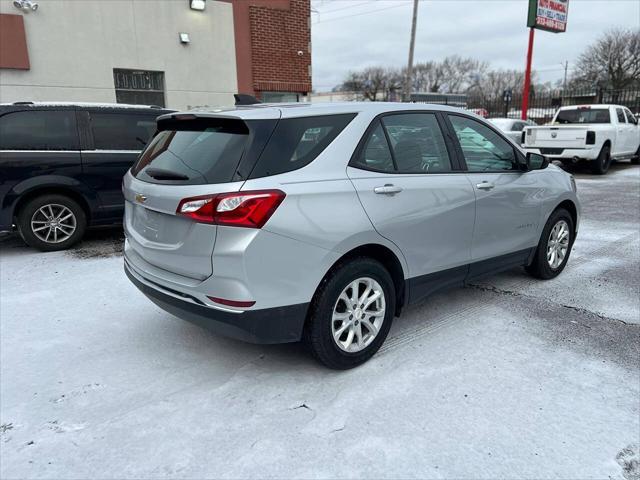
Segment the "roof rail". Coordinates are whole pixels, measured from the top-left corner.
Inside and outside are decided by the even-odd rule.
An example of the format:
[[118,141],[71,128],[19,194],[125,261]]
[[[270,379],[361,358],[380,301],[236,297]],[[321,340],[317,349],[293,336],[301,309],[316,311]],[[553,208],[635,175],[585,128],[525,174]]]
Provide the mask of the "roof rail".
[[262,103],[253,96],[246,94],[234,94],[235,102],[235,106],[249,105],[259,104]]
[[162,109],[165,108],[158,105],[149,105],[149,108],[156,109]]
[[14,102],[13,105],[32,105],[35,103],[31,101],[17,101],[19,102]]

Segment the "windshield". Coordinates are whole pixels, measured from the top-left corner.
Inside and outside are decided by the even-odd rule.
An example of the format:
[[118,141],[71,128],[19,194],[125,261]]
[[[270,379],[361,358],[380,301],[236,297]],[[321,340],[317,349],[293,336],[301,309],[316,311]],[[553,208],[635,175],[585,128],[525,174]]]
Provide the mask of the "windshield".
[[562,124],[603,124],[610,123],[610,118],[609,109],[599,109],[583,108],[581,109],[563,110],[559,111],[555,123]]

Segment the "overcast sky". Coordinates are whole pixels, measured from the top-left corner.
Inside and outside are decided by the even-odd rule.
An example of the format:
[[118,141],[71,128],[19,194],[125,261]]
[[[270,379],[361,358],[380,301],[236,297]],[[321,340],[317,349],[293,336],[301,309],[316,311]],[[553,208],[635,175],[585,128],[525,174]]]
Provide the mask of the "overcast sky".
[[[412,8],[413,0],[312,0],[313,87],[317,91],[327,91],[342,81],[347,72],[372,65],[405,66],[407,61]],[[415,55],[415,62],[440,59],[453,54],[485,60],[496,68],[524,69],[528,35],[526,24],[528,0],[420,0]],[[533,66],[542,81],[554,81],[563,77],[563,62],[568,60],[570,69],[584,47],[595,40],[603,32],[614,26],[640,29],[640,0],[570,0],[568,28],[567,33],[559,34],[536,31]]]

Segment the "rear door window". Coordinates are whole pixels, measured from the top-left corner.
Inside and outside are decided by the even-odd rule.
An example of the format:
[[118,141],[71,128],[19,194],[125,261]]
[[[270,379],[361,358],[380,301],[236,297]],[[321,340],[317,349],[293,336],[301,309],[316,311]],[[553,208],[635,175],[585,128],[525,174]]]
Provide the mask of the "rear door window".
[[0,149],[5,150],[78,150],[79,145],[75,111],[71,110],[57,111],[42,110],[38,111],[33,110],[8,113],[0,117]]
[[342,131],[357,114],[341,114],[339,115],[316,116],[284,119],[279,121],[269,141],[252,172],[249,178],[257,178],[284,173],[299,169],[311,163]]
[[616,112],[619,124],[623,124],[627,123],[626,121],[624,112],[622,108],[616,108]]
[[93,136],[95,149],[102,150],[142,150],[148,142],[156,130],[156,114],[151,115],[128,113],[114,113],[90,112],[90,123]]
[[392,155],[384,132],[380,121],[376,119],[375,124],[358,155],[352,166],[368,170],[391,173],[395,171]]
[[429,113],[410,113],[408,114],[397,114],[385,116],[382,120],[384,127],[387,131],[398,173],[429,173],[448,172],[452,170],[451,163],[444,138],[435,114]]

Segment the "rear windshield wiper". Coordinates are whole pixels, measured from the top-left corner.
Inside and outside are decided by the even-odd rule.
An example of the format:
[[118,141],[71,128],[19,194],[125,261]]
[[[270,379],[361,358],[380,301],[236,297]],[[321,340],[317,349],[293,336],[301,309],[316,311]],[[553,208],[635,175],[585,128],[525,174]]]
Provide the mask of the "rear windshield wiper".
[[185,175],[180,173],[158,168],[148,168],[144,170],[147,175],[155,179],[160,180],[189,180],[189,177]]

